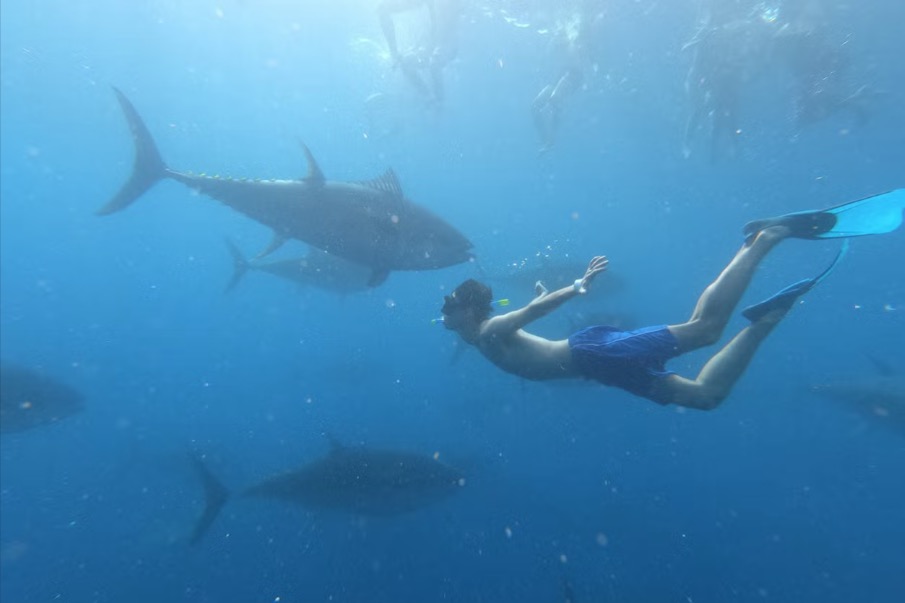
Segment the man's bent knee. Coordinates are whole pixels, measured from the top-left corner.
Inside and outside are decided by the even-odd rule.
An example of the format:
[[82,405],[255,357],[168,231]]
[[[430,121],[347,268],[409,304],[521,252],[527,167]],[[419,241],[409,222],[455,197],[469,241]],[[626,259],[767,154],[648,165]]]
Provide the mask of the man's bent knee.
[[661,404],[672,404],[683,407],[706,411],[713,410],[720,406],[730,392],[726,389],[688,381],[680,378],[668,379],[662,381],[652,389],[647,398]]
[[693,409],[708,411],[713,410],[720,406],[727,396],[727,393],[719,392],[707,392],[690,401],[686,406]]
[[689,351],[716,344],[722,336],[725,325],[722,321],[705,318],[692,318],[694,319],[680,325],[670,326],[671,330],[678,340],[683,351]]

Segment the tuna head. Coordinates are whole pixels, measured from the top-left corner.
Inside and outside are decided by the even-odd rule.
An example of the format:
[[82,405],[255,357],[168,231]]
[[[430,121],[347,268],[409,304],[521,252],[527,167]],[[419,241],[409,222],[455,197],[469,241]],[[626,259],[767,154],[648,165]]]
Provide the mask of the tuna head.
[[395,269],[402,270],[419,270],[443,268],[469,261],[474,257],[470,251],[473,245],[461,232],[447,222],[423,207],[418,207],[418,211],[400,215],[399,221],[409,220],[409,224],[400,224],[397,254]]

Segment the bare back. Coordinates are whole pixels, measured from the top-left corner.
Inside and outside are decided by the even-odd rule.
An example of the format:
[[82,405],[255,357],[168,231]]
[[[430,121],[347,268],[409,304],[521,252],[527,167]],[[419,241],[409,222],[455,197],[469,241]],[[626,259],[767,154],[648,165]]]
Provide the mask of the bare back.
[[488,329],[482,328],[477,341],[476,346],[486,358],[504,371],[532,380],[546,380],[573,377],[577,376],[573,367],[568,340],[549,340],[532,334],[520,329],[512,333],[496,334],[488,334]]

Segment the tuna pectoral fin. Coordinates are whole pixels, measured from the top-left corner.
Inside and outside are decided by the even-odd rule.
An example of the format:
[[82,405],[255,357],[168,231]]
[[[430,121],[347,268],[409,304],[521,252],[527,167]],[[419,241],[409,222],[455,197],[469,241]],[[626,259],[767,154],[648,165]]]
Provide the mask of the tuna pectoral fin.
[[210,471],[199,458],[193,456],[192,459],[194,467],[202,482],[205,498],[205,508],[194,529],[189,541],[191,545],[197,544],[204,536],[216,518],[229,497],[229,491]]
[[382,284],[387,279],[389,275],[389,271],[384,269],[374,269],[367,283],[367,287],[376,287]]
[[107,215],[123,209],[132,203],[159,180],[165,177],[167,169],[145,124],[127,97],[115,87],[114,89],[129,126],[135,146],[135,156],[133,170],[129,179],[115,196],[105,205],[97,211],[97,215]]
[[230,240],[226,238],[226,243],[233,260],[233,274],[224,291],[229,292],[235,288],[246,273],[250,267],[250,265],[236,245]]

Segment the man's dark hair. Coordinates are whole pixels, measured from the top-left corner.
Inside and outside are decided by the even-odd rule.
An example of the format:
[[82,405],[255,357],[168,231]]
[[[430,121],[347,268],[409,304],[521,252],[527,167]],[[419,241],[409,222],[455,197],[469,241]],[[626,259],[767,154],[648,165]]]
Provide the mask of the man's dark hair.
[[490,287],[473,279],[468,279],[455,289],[452,294],[444,297],[445,302],[442,309],[442,314],[449,314],[456,310],[463,309],[471,309],[475,317],[481,321],[487,319],[492,311],[492,301],[493,295]]

